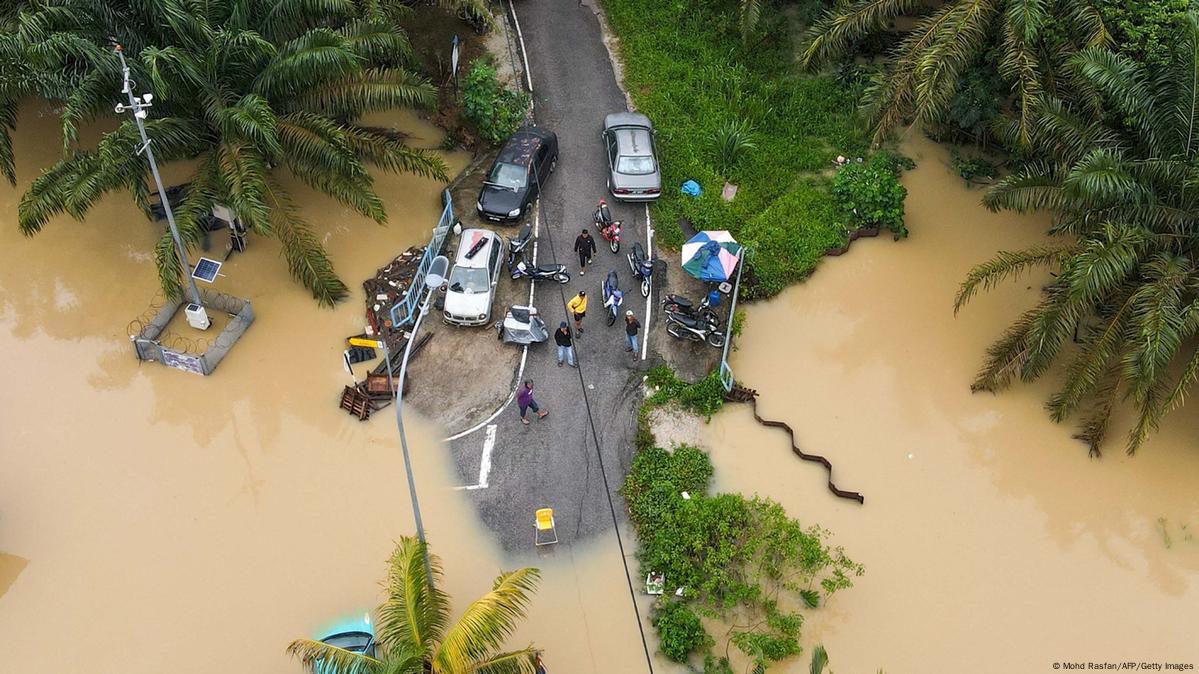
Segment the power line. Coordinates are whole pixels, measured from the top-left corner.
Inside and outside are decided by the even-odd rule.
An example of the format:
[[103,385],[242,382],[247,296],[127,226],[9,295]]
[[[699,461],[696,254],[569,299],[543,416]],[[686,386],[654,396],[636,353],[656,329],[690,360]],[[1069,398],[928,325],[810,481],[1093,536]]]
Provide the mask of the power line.
[[[575,348],[576,370],[587,416],[591,435],[595,446],[605,493],[618,545],[622,565],[625,572],[626,581],[649,673],[654,674],[653,665],[638,606],[636,596],[621,534],[619,523],[608,480],[593,414],[589,400],[586,383],[583,373],[581,352]],[[563,284],[559,284],[560,301],[568,320],[570,319]],[[537,186],[539,198],[542,193],[542,186],[536,161],[533,161],[534,179]],[[551,253],[556,262],[557,256],[552,234],[548,237]],[[549,231],[550,227],[547,213],[543,209],[541,215]]]

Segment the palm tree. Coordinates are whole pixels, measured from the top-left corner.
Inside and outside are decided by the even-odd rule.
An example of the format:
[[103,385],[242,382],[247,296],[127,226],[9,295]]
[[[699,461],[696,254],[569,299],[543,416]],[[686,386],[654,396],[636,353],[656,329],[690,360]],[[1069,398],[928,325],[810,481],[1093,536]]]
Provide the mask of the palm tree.
[[[250,232],[279,239],[291,273],[325,306],[348,294],[319,241],[275,175],[280,168],[380,224],[387,218],[366,165],[445,179],[445,165],[434,152],[406,147],[402,133],[357,122],[367,113],[403,107],[431,107],[437,98],[433,86],[404,67],[411,55],[408,40],[392,19],[397,4],[367,0],[210,0],[202,4],[183,0],[133,0],[103,3],[86,0],[64,0],[30,17],[23,37],[27,51],[37,55],[42,71],[70,69],[83,73],[62,112],[67,156],[36,179],[19,203],[19,225],[26,236],[38,233],[53,216],[64,212],[80,220],[105,192],[128,188],[139,205],[148,212],[147,166],[137,152],[137,133],[131,120],[104,136],[94,149],[75,148],[75,125],[107,109],[120,82],[110,45],[94,38],[93,24],[117,26],[113,35],[124,42],[134,78],[157,96],[147,128],[160,161],[195,159],[188,196],[176,207],[179,230],[189,246],[202,239],[204,218],[214,204],[226,204]],[[164,234],[155,251],[161,282],[169,296],[179,297],[182,269],[168,234]]]
[[456,623],[450,624],[448,595],[435,588],[441,585],[441,563],[436,556],[430,556],[431,580],[426,574],[424,557],[427,552],[426,545],[409,536],[400,540],[389,562],[388,576],[384,584],[388,597],[376,612],[376,658],[312,640],[296,640],[289,645],[288,652],[302,661],[311,671],[332,674],[535,674],[538,651],[531,646],[515,651],[497,652],[513,631],[517,620],[525,616],[525,608],[539,578],[538,569],[526,568],[498,575],[492,590],[471,604]]
[[[1106,46],[1112,40],[1099,14],[1089,0],[1058,0],[1052,3],[1029,0],[949,0],[918,20],[892,51],[889,64],[866,93],[867,109],[876,131],[875,140],[880,141],[892,130],[908,122],[935,123],[942,118],[965,71],[995,47],[1000,55],[996,67],[1003,80],[1012,87],[1017,115],[1015,135],[1027,143],[1030,124],[1030,104],[1044,92],[1054,93],[1059,85],[1059,70],[1069,55],[1082,48]],[[818,67],[849,50],[854,40],[885,29],[894,19],[927,6],[918,0],[852,0],[826,13],[808,30],[808,43],[800,62],[807,68]]]
[[1070,63],[1077,75],[1077,93],[1068,100],[1042,98],[1029,136],[1049,157],[1030,162],[995,185],[983,200],[990,210],[1051,210],[1055,217],[1054,231],[1070,236],[1070,242],[1002,254],[973,270],[960,288],[954,308],[959,309],[979,290],[1040,265],[1058,271],[1038,304],[1021,316],[990,349],[972,388],[996,392],[1018,376],[1027,382],[1043,375],[1061,354],[1066,341],[1081,331],[1079,349],[1071,355],[1062,386],[1046,405],[1053,419],[1060,422],[1078,411],[1083,413],[1080,437],[1096,455],[1106,434],[1113,409],[1126,398],[1138,413],[1126,445],[1130,454],[1140,446],[1167,412],[1180,405],[1199,374],[1199,196],[1199,18],[1192,13],[1178,39],[1180,46],[1170,66],[1154,72],[1127,57],[1094,48],[1078,53]]

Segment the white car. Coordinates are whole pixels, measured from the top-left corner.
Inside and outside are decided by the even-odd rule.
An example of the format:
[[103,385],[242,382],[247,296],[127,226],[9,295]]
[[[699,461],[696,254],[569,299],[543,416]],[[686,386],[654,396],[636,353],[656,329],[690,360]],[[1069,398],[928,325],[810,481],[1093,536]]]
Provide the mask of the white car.
[[503,239],[490,229],[465,229],[460,236],[454,264],[447,281],[447,290],[444,305],[444,320],[448,323],[465,326],[486,325],[490,319],[495,287],[497,283],[503,249]]

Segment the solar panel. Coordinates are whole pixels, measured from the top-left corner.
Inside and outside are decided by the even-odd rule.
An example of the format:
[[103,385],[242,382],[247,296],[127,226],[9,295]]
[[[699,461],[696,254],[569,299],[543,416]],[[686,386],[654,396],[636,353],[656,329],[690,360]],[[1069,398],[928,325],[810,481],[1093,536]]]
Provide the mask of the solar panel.
[[195,279],[204,281],[212,284],[217,276],[222,265],[221,262],[207,258],[200,257],[193,271],[192,276]]

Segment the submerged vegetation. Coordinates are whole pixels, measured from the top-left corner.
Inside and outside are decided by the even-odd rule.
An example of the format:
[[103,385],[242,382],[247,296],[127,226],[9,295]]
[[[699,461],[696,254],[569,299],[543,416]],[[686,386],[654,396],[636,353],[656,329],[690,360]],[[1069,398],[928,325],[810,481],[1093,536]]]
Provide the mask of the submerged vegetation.
[[[540,576],[538,569],[524,568],[500,574],[495,580],[493,589],[469,605],[456,623],[450,621],[451,599],[443,592],[442,567],[438,557],[427,552],[427,545],[411,537],[400,538],[389,561],[387,577],[382,585],[387,597],[375,612],[374,656],[307,639],[292,641],[287,650],[312,672],[322,674],[357,674],[365,672],[452,674],[487,672],[515,674],[536,674],[538,651],[532,646],[508,652],[499,651],[523,618]],[[426,572],[426,554],[431,576]]]
[[[702,662],[705,673],[733,672],[729,657],[733,648],[758,671],[800,653],[799,639],[803,618],[798,607],[817,607],[835,592],[852,586],[852,578],[861,575],[864,568],[827,543],[829,533],[818,527],[804,527],[773,500],[734,494],[709,494],[713,467],[706,453],[686,444],[669,450],[659,447],[645,419],[648,408],[673,400],[695,411],[712,408],[695,400],[709,400],[707,379],[688,387],[663,368],[655,368],[651,377],[667,381],[659,393],[671,391],[667,396],[650,396],[642,410],[637,437],[637,451],[622,489],[638,536],[641,573],[661,583],[663,594],[655,605],[653,620],[663,654],[676,662]],[[718,644],[701,619],[712,620],[727,628]]]

